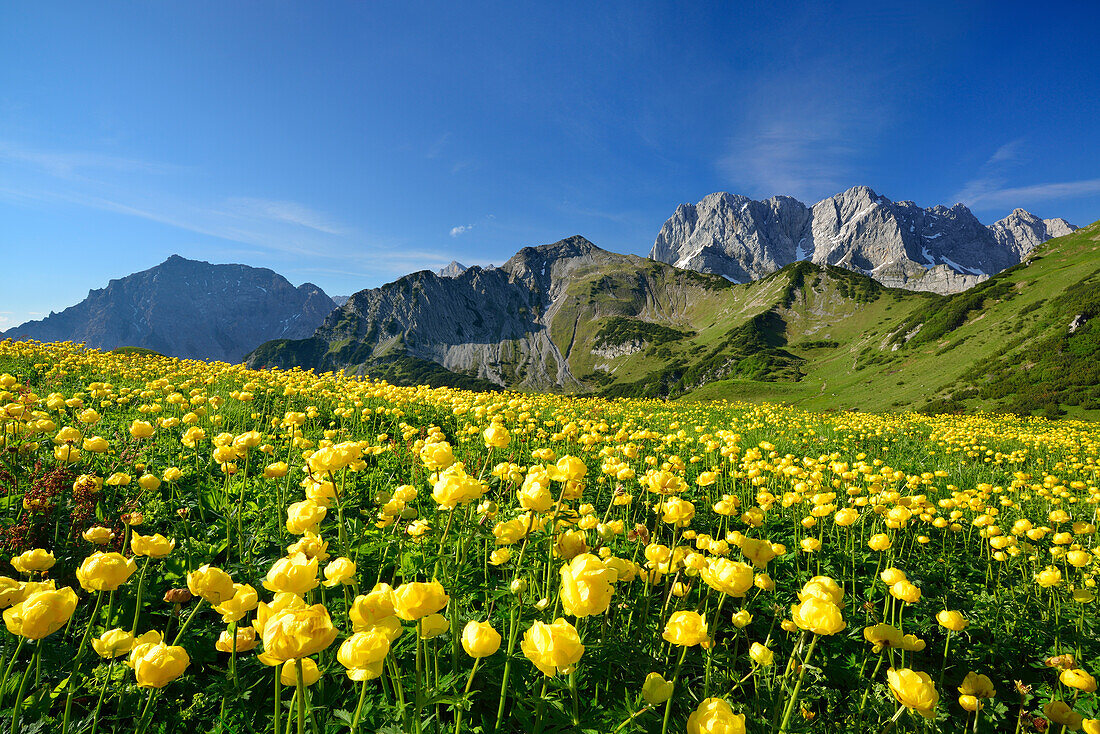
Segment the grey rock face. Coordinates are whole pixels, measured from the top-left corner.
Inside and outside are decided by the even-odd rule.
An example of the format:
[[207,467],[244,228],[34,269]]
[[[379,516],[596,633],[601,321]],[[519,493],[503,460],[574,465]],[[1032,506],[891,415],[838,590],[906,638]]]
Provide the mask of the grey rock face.
[[[680,273],[638,257],[605,251],[578,235],[552,244],[523,248],[499,268],[470,267],[456,277],[444,277],[426,269],[377,288],[361,291],[327,318],[310,339],[287,343],[276,349],[268,344],[248,358],[251,367],[300,365],[325,370],[369,372],[372,361],[405,355],[438,363],[450,371],[478,377],[511,388],[570,391],[587,387],[570,366],[584,351],[592,349],[589,323],[610,316],[628,316],[647,321],[680,323],[699,294],[724,285],[691,273]],[[597,274],[598,285],[578,296],[576,284]],[[615,296],[618,285],[629,292]],[[610,352],[596,356],[612,360]]]
[[805,205],[790,197],[776,197],[763,201],[755,201],[743,196],[717,192],[708,196],[697,204],[682,204],[660,230],[650,256],[654,259],[683,268],[722,275],[735,282],[744,283],[775,271],[796,260],[805,259],[810,248],[806,248],[810,211]]
[[460,275],[467,270],[467,267],[456,261],[451,261],[449,264],[437,272],[438,276],[454,278]]
[[1014,264],[1039,243],[1074,230],[1065,220],[1041,220],[1021,210],[989,228],[981,224],[966,206],[922,208],[909,201],[893,202],[867,187],[855,187],[808,207],[788,196],[759,201],[724,193],[711,194],[695,205],[682,204],[660,230],[650,255],[654,259],[702,272],[715,273],[739,282],[756,279],[795,261],[805,259],[862,272],[890,286],[946,293],[961,291]]
[[1039,245],[1050,239],[1070,234],[1078,228],[1060,218],[1042,219],[1022,209],[1017,208],[1008,216],[989,226],[996,241],[1004,246],[1012,249],[1021,260]]
[[87,346],[106,350],[128,345],[151,349],[167,356],[239,362],[260,343],[275,338],[302,338],[308,336],[335,307],[335,303],[316,285],[306,283],[297,288],[272,270],[241,265],[215,265],[174,255],[159,266],[111,281],[106,288],[89,291],[87,299],[59,313],[12,328],[1,336],[19,339],[84,342]]

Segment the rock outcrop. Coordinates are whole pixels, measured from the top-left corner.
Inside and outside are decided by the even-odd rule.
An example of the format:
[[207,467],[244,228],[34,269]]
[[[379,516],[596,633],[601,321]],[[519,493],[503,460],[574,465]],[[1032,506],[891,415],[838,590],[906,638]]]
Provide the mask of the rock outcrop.
[[758,279],[795,261],[806,260],[825,265],[835,265],[866,274],[889,286],[948,294],[965,289],[1017,263],[1038,244],[1075,229],[1062,219],[1042,220],[1020,209],[990,227],[983,226],[966,206],[922,208],[910,201],[894,202],[866,187],[855,187],[808,207],[792,198],[780,196],[763,201],[726,193],[711,194],[697,204],[682,204],[662,227],[650,252],[653,259],[702,272],[718,274],[739,283]]
[[318,286],[307,283],[296,288],[275,271],[235,264],[215,265],[174,255],[158,266],[112,281],[104,288],[90,291],[86,299],[62,312],[12,328],[3,334],[4,338],[83,342],[90,347],[108,350],[126,345],[147,348],[168,356],[237,362],[263,342],[276,338],[302,338],[311,334],[336,305]]

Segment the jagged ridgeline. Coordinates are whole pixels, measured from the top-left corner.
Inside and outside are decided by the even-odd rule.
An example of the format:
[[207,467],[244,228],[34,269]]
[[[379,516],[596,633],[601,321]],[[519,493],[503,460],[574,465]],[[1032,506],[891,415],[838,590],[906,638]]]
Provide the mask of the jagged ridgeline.
[[367,374],[400,383],[632,396],[779,400],[820,408],[961,410],[978,408],[1079,413],[1100,409],[1097,314],[1100,310],[1100,223],[1039,246],[1021,263],[963,293],[946,296],[892,288],[845,268],[798,261],[747,285],[641,258],[604,251],[580,236],[522,250],[500,268],[471,267],[449,278],[424,270],[378,288],[358,292],[327,318],[310,339],[269,341],[248,357],[249,366],[301,367]]

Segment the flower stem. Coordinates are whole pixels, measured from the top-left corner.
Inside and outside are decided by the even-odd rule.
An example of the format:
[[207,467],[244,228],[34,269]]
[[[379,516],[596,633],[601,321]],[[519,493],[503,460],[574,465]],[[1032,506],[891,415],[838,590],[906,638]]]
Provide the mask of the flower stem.
[[84,647],[87,642],[93,624],[96,620],[103,599],[103,591],[98,591],[96,603],[74,657],[73,668],[66,685],[67,691],[63,721],[62,734],[67,734],[70,716],[72,700],[75,693],[75,681]]
[[791,698],[785,710],[783,718],[779,730],[779,734],[786,734],[790,718],[797,703],[806,668],[812,655],[818,639],[816,633],[812,638],[801,666],[799,672]]
[[[472,669],[471,669],[464,692],[464,704],[465,702],[465,697],[469,695],[478,666],[480,659],[475,658]],[[460,734],[461,724],[464,706],[460,706],[456,712],[455,721],[455,734]]]
[[677,663],[672,681],[673,687],[673,693],[666,702],[665,710],[661,730],[661,734],[666,734],[671,713],[672,702],[675,691],[676,684],[678,681],[682,666],[684,662],[688,647],[683,645],[681,654]]
[[296,676],[297,680],[296,686],[297,708],[297,726],[298,734],[304,734],[305,728],[304,724],[305,708],[305,690],[302,658],[295,659]]
[[41,654],[41,644],[40,640],[36,646],[33,663],[27,666],[22,677],[18,690],[12,716],[11,734],[16,734],[19,730],[19,720],[21,712],[25,687],[30,673]]

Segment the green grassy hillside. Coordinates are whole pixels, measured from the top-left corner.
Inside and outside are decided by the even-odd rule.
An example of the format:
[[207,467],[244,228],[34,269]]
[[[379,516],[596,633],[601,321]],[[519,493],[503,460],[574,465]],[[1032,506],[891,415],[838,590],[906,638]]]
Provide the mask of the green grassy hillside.
[[880,410],[916,408],[931,411],[993,410],[1100,418],[1100,305],[1100,227],[1099,223],[1044,244],[1026,261],[965,292],[946,297],[882,289],[876,296],[870,291],[858,305],[821,297],[813,287],[802,286],[792,303],[775,309],[784,321],[788,352],[801,359],[801,378],[794,382],[722,381],[692,391],[685,399],[728,398],[783,401],[813,408]]

